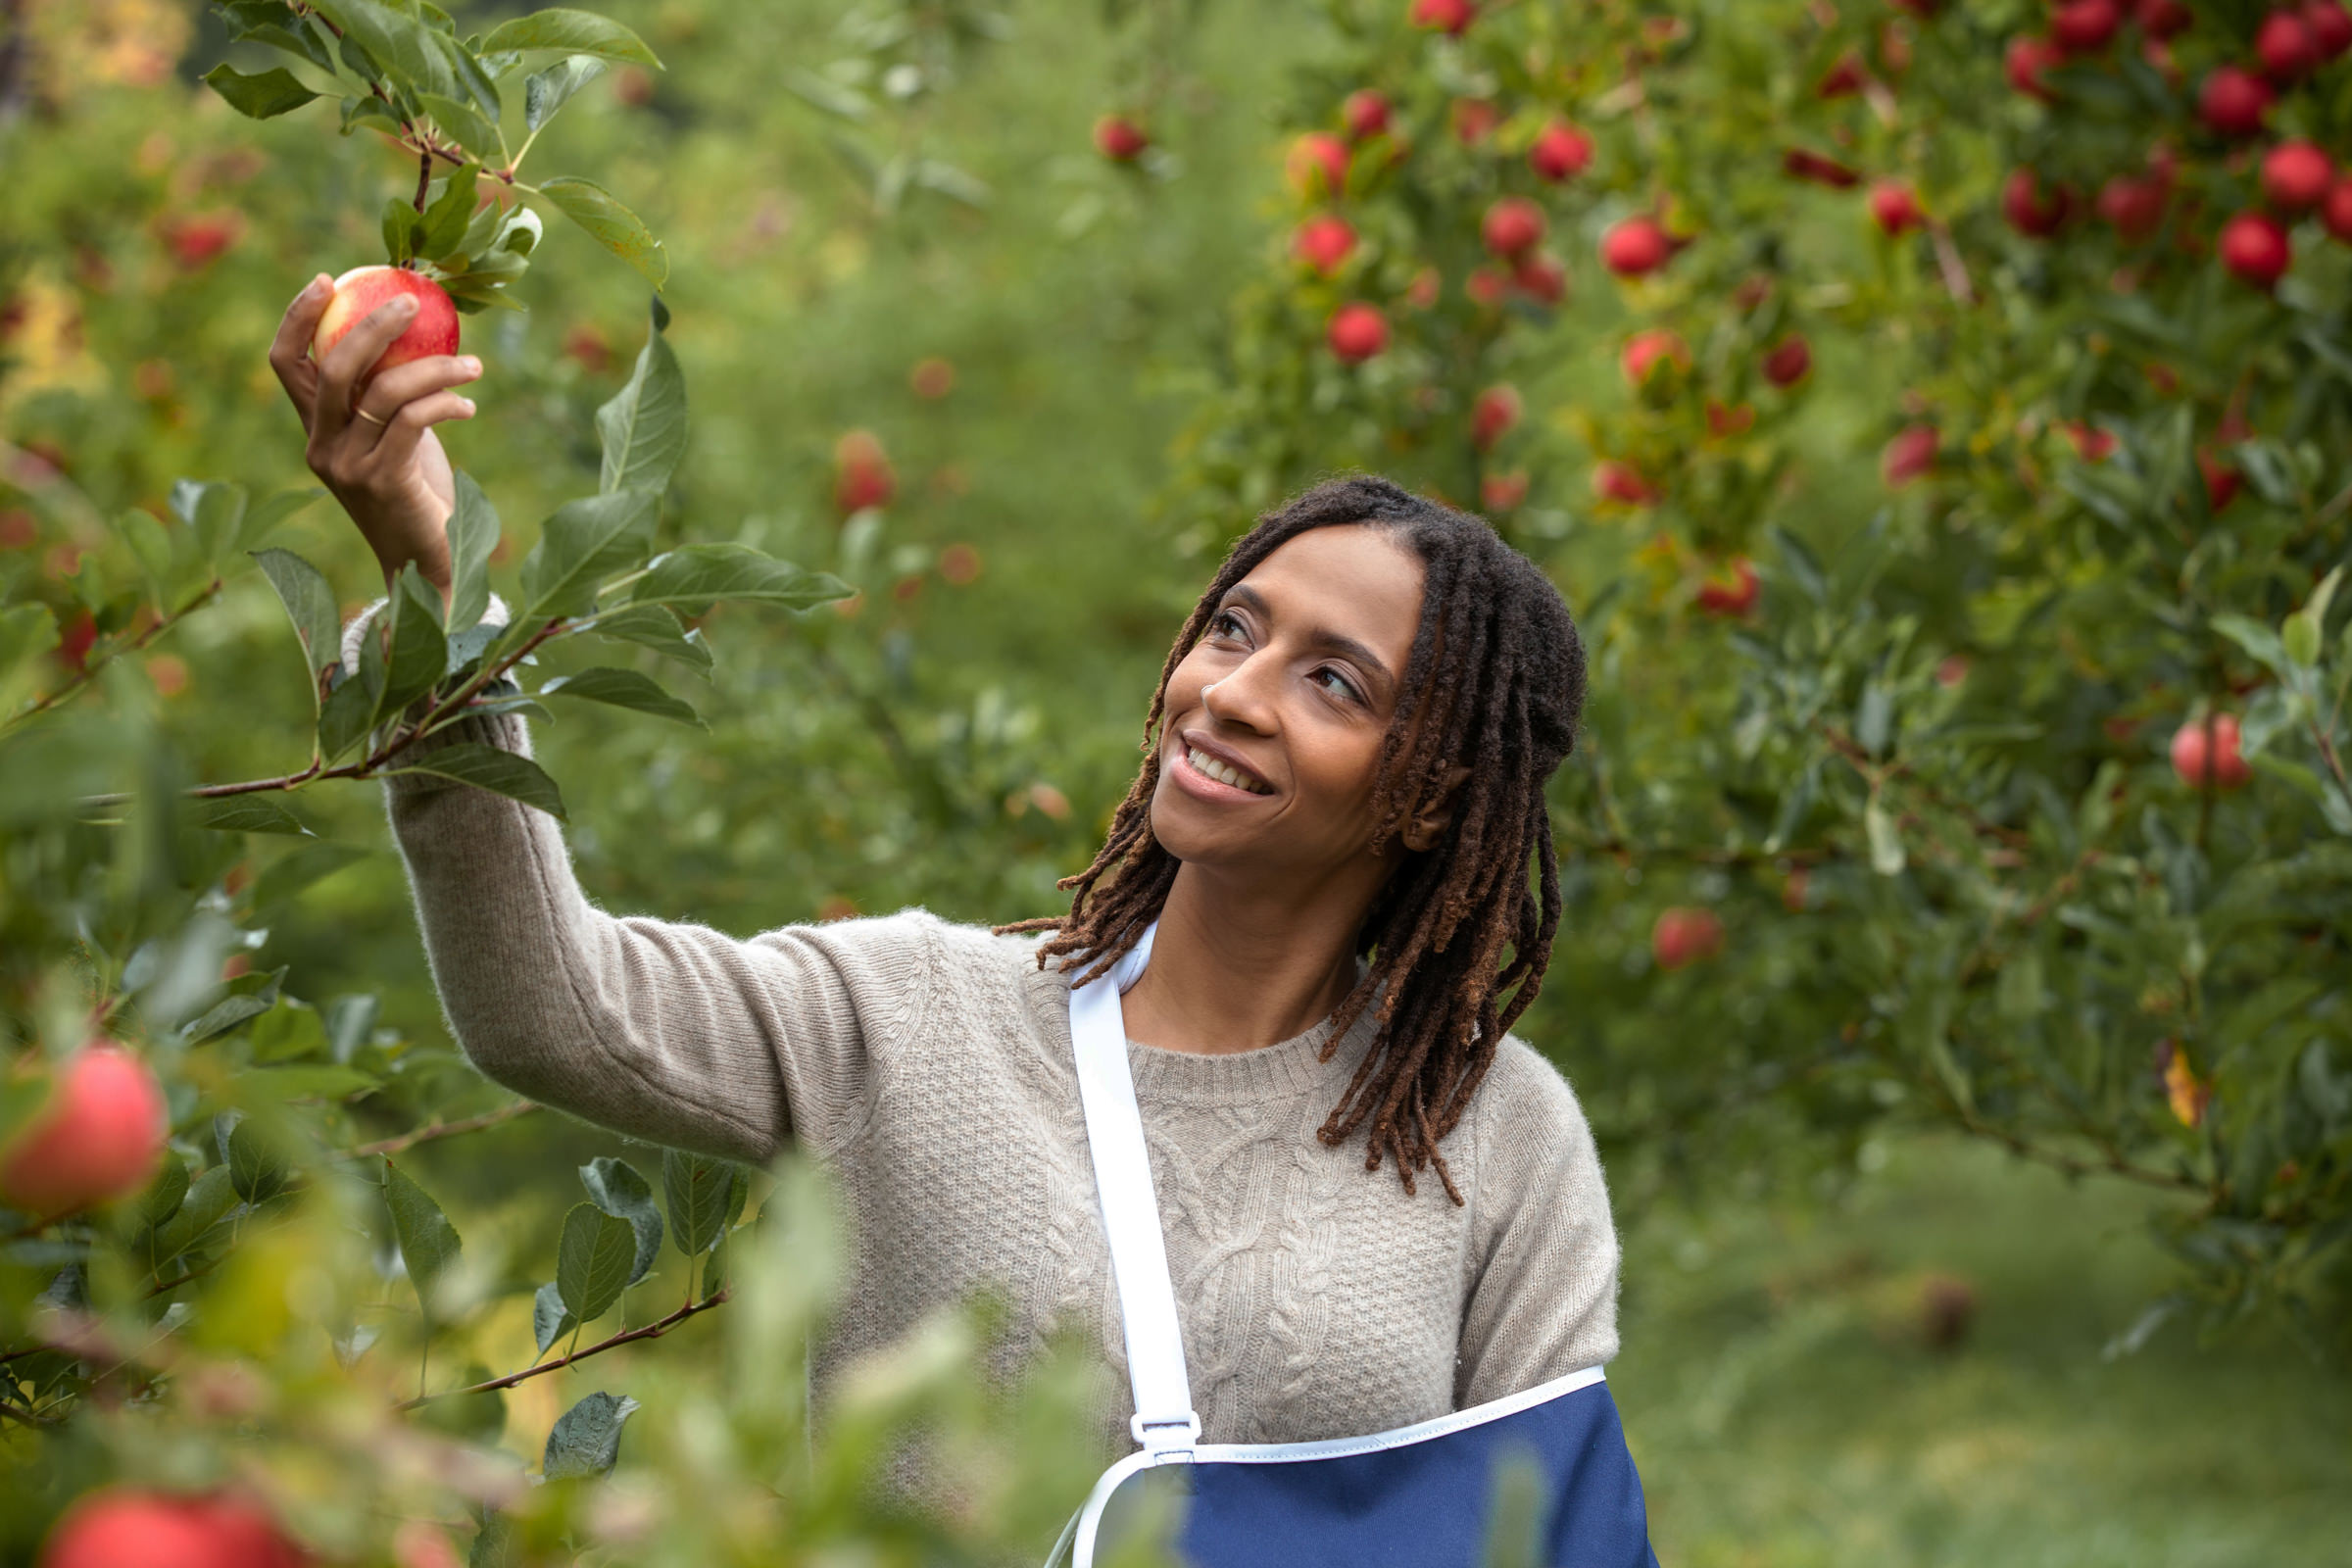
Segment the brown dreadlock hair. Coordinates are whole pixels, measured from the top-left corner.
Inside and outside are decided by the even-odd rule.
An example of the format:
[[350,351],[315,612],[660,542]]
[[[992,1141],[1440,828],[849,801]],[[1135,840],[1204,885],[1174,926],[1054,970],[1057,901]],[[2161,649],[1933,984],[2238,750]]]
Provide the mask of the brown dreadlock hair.
[[1441,790],[1449,761],[1475,759],[1438,843],[1405,858],[1370,905],[1355,943],[1370,966],[1335,1013],[1324,1061],[1369,1007],[1378,1027],[1366,1055],[1317,1136],[1331,1147],[1367,1128],[1366,1171],[1393,1155],[1406,1195],[1415,1193],[1414,1173],[1433,1165],[1453,1202],[1464,1202],[1437,1144],[1458,1123],[1507,1029],[1538,996],[1563,906],[1544,787],[1573,746],[1586,687],[1585,651],[1555,587],[1483,520],[1367,474],[1325,480],[1265,514],[1233,547],[1171,648],[1146,720],[1143,764],[1092,864],[1057,886],[1075,890],[1068,915],[998,926],[999,932],[1056,930],[1039,949],[1038,963],[1073,955],[1087,965],[1072,986],[1094,979],[1128,952],[1159,914],[1182,863],[1153,838],[1149,813],[1161,760],[1158,732],[1171,674],[1202,635],[1226,593],[1285,542],[1316,527],[1366,523],[1394,532],[1425,564],[1421,613],[1396,712],[1380,753],[1370,806],[1375,851]]

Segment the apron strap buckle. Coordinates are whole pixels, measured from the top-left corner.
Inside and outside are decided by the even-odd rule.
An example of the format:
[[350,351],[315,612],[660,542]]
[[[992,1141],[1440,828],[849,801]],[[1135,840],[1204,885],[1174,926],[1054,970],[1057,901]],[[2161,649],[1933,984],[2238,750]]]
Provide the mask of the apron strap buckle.
[[1150,1455],[1152,1463],[1189,1462],[1201,1430],[1197,1412],[1187,1409],[1181,1417],[1146,1419],[1140,1412],[1131,1419],[1131,1432],[1135,1440]]

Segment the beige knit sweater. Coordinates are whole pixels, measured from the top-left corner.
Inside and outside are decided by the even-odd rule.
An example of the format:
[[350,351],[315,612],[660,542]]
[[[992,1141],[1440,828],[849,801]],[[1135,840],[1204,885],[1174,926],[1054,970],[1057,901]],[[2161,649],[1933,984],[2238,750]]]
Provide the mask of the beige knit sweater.
[[[493,793],[415,774],[385,779],[387,806],[450,1029],[482,1072],[522,1094],[636,1138],[761,1163],[795,1138],[838,1173],[851,1212],[854,1252],[847,1304],[811,1369],[818,1392],[850,1357],[893,1340],[932,1307],[994,1281],[1013,1307],[1012,1364],[1032,1351],[1056,1320],[1076,1324],[1116,1374],[1102,1428],[1106,1456],[1130,1450],[1122,1337],[1073,1072],[1066,977],[1035,963],[1036,938],[1002,937],[920,910],[734,936],[698,924],[605,912],[583,896],[556,820]],[[1369,1040],[1360,1030],[1319,1063],[1329,1020],[1294,1040],[1236,1054],[1204,1056],[1129,1043],[1198,1409],[1206,1442],[1282,1442],[1363,1434],[1428,1418],[1608,1360],[1616,1351],[1617,1245],[1593,1141],[1569,1085],[1545,1059],[1510,1036],[1445,1149],[1467,1206],[1455,1206],[1433,1179],[1407,1198],[1391,1168],[1366,1173],[1360,1140],[1333,1150],[1314,1137]],[[521,717],[472,716],[411,753],[466,738],[531,755]]]

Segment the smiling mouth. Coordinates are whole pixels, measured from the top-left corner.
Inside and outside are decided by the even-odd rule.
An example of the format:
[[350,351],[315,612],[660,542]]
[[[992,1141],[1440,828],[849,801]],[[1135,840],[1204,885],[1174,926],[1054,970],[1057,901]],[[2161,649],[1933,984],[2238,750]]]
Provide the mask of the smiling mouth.
[[1185,754],[1188,762],[1198,772],[1218,782],[1257,795],[1272,794],[1272,786],[1197,748],[1188,747]]

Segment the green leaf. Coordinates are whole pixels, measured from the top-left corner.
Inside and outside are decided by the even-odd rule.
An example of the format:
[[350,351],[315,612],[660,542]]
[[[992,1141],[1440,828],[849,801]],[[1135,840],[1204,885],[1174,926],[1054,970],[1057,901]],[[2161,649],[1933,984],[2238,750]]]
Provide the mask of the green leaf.
[[271,532],[327,493],[323,487],[312,486],[276,492],[250,506],[247,510],[237,535],[237,542],[250,553]]
[[439,1205],[387,1158],[383,1162],[384,1192],[401,1255],[428,1319],[433,1309],[432,1291],[437,1281],[460,1253],[463,1241]]
[[0,684],[21,668],[58,644],[59,633],[54,613],[45,604],[29,603],[0,608]]
[[417,255],[422,237],[420,218],[408,199],[396,196],[388,199],[382,211],[381,231],[390,265],[403,266]]
[[381,769],[382,774],[419,773],[442,777],[495,792],[543,810],[563,821],[565,817],[557,784],[533,760],[513,752],[477,742],[463,742],[440,747],[409,762]]
[[266,973],[247,973],[225,983],[225,998],[180,1030],[182,1045],[194,1046],[225,1034],[274,1006],[287,967],[282,965]]
[[302,846],[276,859],[261,872],[252,885],[252,906],[256,911],[267,909],[293,898],[316,883],[368,857],[371,852],[358,846],[322,841]]
[[376,704],[375,722],[384,724],[400,717],[411,702],[430,691],[444,674],[447,657],[446,638],[439,620],[443,608],[439,591],[425,582],[414,561],[405,563],[396,576],[388,608],[392,615],[384,683]]
[[582,87],[609,69],[603,61],[591,55],[578,53],[525,78],[525,131],[535,132],[551,120],[566,101]]
[[2283,651],[2295,663],[2306,666],[2317,665],[2323,643],[2322,631],[2318,621],[2307,610],[2289,615],[2281,626],[2281,642]]
[[458,251],[474,215],[478,177],[478,165],[465,164],[453,171],[442,184],[441,192],[430,200],[422,219],[423,232],[417,246],[419,254],[428,259],[442,259]]
[[675,612],[662,605],[630,605],[598,613],[587,629],[601,637],[642,645],[692,667],[707,678],[714,660],[699,629],[689,631],[682,627]]
[[224,1152],[233,1191],[247,1203],[259,1205],[285,1189],[290,1175],[290,1163],[282,1152],[260,1131],[252,1117],[240,1118],[229,1136]]
[[489,594],[488,564],[501,533],[500,519],[488,499],[468,474],[459,469],[454,475],[455,506],[446,530],[452,558],[452,594],[448,608],[448,625],[454,634],[462,634],[477,625],[487,607]]
[[[363,673],[349,674],[333,687],[320,709],[318,730],[319,751],[324,762],[333,763],[368,734],[375,709],[374,695],[367,676],[369,662],[363,653]],[[363,642],[371,643],[377,634],[374,626],[368,627]]]
[[659,289],[666,281],[667,262],[662,246],[635,214],[595,183],[575,176],[559,176],[539,186],[543,196]]
[[538,1353],[544,1355],[555,1343],[579,1325],[564,1307],[559,1286],[554,1281],[540,1285],[534,1295],[533,1313],[535,1342]]
[[591,1202],[576,1204],[565,1216],[559,1248],[558,1290],[564,1309],[581,1324],[591,1323],[608,1311],[627,1287],[638,1245],[634,1227],[626,1220],[605,1212]]
[[1864,820],[1872,868],[1881,875],[1893,876],[1902,873],[1906,863],[1905,850],[1893,818],[1875,796],[1865,806]]
[[314,0],[313,8],[341,30],[346,51],[355,45],[378,66],[380,73],[413,95],[429,93],[454,98],[463,90],[454,57],[455,41],[432,28],[422,17],[371,0]]
[[182,821],[191,828],[226,832],[261,832],[314,837],[313,830],[285,805],[266,795],[255,793],[221,797],[190,797],[182,799]]
[[707,1155],[666,1149],[663,1155],[663,1185],[673,1243],[689,1258],[714,1249],[727,1232],[731,1208],[746,1178],[741,1166]]
[[248,1068],[238,1076],[239,1088],[280,1102],[315,1100],[339,1101],[382,1088],[382,1081],[376,1076],[354,1067],[327,1062]]
[[1782,565],[1798,588],[1817,606],[1826,606],[1829,598],[1828,582],[1817,557],[1800,539],[1784,528],[1775,525],[1767,530],[1780,552]]
[[538,695],[573,697],[637,710],[699,727],[707,727],[693,709],[641,671],[612,666],[596,666],[547,681],[539,689]]
[[661,62],[633,31],[616,22],[589,12],[562,8],[544,10],[501,24],[482,40],[481,51],[486,54],[507,51],[557,50],[660,68]]
[[657,498],[647,491],[626,490],[567,502],[544,522],[541,538],[525,558],[519,574],[527,607],[519,619],[529,623],[584,613],[593,608],[597,584],[608,575],[637,565],[650,550],[657,517]]
[[592,1477],[606,1475],[615,1464],[622,1426],[640,1406],[635,1399],[599,1391],[585,1396],[558,1419],[549,1435],[543,1456],[543,1474],[550,1480],[565,1477]]
[[222,63],[201,78],[237,112],[256,120],[270,119],[302,107],[319,97],[286,70],[277,67],[256,75],[245,74]]
[[685,546],[660,555],[629,588],[629,605],[671,605],[688,614],[699,614],[719,599],[769,603],[800,611],[852,596],[849,585],[827,574],[810,572],[739,543]]
[[338,661],[340,632],[339,612],[332,587],[322,572],[294,553],[275,547],[250,552],[267,576],[292,623],[314,678],[311,684],[315,695],[318,689],[317,675]]
[[656,324],[652,326],[628,382],[596,413],[596,423],[603,452],[600,489],[606,493],[631,489],[664,491],[683,456],[687,432],[687,404],[682,370],[660,326],[663,313],[657,302]]
[[194,530],[205,562],[217,567],[235,541],[246,510],[247,497],[243,487],[227,483],[182,479],[175,481],[170,495],[171,510]]
[[634,1284],[646,1274],[659,1254],[663,1233],[663,1221],[647,1180],[624,1160],[604,1155],[579,1168],[579,1174],[592,1201],[604,1212],[630,1223],[637,1247],[627,1283]]
[[189,1168],[182,1156],[167,1151],[155,1177],[134,1204],[133,1213],[143,1231],[152,1232],[163,1226],[178,1213],[190,1188]]

